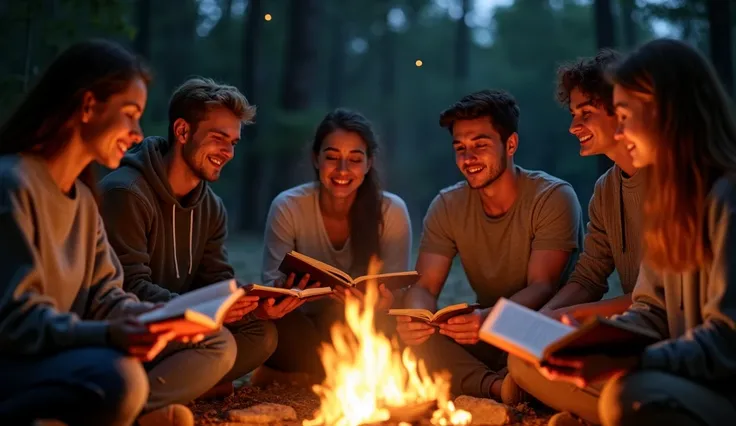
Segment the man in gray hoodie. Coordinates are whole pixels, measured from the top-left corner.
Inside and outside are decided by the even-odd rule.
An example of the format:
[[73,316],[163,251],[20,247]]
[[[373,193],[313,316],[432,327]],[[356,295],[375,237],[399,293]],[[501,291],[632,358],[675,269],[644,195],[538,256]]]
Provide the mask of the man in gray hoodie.
[[[152,302],[166,302],[180,294],[220,281],[235,278],[224,243],[227,236],[227,213],[222,201],[207,184],[217,180],[224,165],[233,158],[235,145],[240,139],[241,124],[250,123],[256,110],[235,87],[218,84],[208,79],[195,78],[187,81],[176,90],[169,103],[169,138],[149,137],[125,155],[120,168],[110,173],[101,182],[102,193],[101,210],[110,241],[124,268],[124,288],[141,299]],[[234,367],[223,379],[221,390],[231,392],[232,381],[246,374],[265,361],[276,348],[277,333],[273,323],[257,319],[253,312],[258,306],[257,298],[245,296],[228,313],[224,322],[235,337],[238,353]]]

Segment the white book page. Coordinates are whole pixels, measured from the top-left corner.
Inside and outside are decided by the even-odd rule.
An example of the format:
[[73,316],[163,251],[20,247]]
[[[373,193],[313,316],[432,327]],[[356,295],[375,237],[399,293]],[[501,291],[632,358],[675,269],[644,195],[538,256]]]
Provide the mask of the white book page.
[[564,324],[523,306],[502,298],[496,304],[481,328],[482,331],[502,340],[506,341],[526,351],[538,359],[542,358],[546,346],[573,331],[574,328]]
[[163,307],[143,314],[138,317],[139,321],[146,323],[150,323],[183,315],[186,310],[206,301],[221,298],[226,298],[238,289],[236,280],[232,279],[213,284],[178,296],[166,303]]
[[302,260],[327,272],[332,274],[345,281],[349,283],[353,282],[352,278],[346,273],[328,264],[295,251],[291,251],[290,254],[297,258]]

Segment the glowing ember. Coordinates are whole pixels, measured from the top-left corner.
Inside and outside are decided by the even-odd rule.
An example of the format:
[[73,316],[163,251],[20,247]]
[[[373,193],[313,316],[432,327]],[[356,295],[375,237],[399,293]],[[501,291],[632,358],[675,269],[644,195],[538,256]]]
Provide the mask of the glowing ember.
[[[398,345],[374,329],[374,307],[378,297],[377,284],[373,282],[368,284],[362,311],[360,302],[352,297],[346,300],[346,324],[337,324],[331,329],[332,345],[324,345],[321,352],[321,359],[326,371],[325,383],[312,387],[316,394],[320,397],[321,405],[314,419],[304,421],[303,426],[322,425],[355,426],[389,420],[392,412],[400,411],[405,408],[435,402],[438,408],[432,415],[432,425],[456,425],[469,424],[471,420],[470,412],[455,409],[449,398],[449,377],[445,375],[429,375],[424,365],[408,349],[400,353]],[[367,274],[374,274],[381,270],[381,262],[372,258]]]

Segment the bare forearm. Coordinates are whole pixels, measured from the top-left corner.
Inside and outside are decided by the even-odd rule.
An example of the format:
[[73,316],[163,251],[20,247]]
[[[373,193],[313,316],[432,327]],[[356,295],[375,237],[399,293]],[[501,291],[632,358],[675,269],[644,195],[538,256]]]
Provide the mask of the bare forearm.
[[406,293],[403,300],[403,304],[405,308],[420,309],[426,309],[434,312],[437,307],[437,297],[424,287],[420,285],[414,285]]
[[591,302],[591,296],[589,292],[579,284],[576,282],[564,286],[554,295],[550,301],[545,304],[542,310],[546,311],[550,311],[570,306]]
[[510,298],[510,300],[534,310],[541,308],[554,294],[554,287],[547,284],[531,284],[519,291]]
[[576,318],[582,318],[590,316],[599,316],[608,317],[619,314],[627,310],[632,303],[631,294],[629,293],[614,298],[572,306],[571,309],[574,309]]

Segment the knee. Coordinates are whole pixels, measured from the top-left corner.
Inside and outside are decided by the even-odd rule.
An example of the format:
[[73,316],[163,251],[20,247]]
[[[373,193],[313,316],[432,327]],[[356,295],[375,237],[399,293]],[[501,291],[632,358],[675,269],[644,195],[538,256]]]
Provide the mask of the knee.
[[218,332],[209,336],[202,342],[209,352],[213,353],[213,363],[217,371],[222,373],[223,375],[232,368],[235,362],[237,354],[237,346],[234,338],[230,331],[224,327]]
[[262,340],[260,346],[264,354],[264,361],[270,357],[276,350],[278,343],[278,331],[275,324],[271,321],[261,321],[263,328],[263,335]]
[[605,426],[634,425],[644,425],[651,424],[655,419],[657,412],[662,413],[660,408],[666,408],[661,403],[667,403],[664,392],[653,391],[651,382],[657,378],[647,377],[647,372],[636,372],[611,379],[605,386],[600,395],[598,408],[601,424]]
[[149,384],[147,375],[141,363],[133,358],[116,353],[112,358],[99,364],[94,368],[99,368],[95,385],[103,398],[97,408],[103,416],[107,418],[106,424],[125,424],[128,420],[132,421],[142,409],[148,399],[149,391]]

